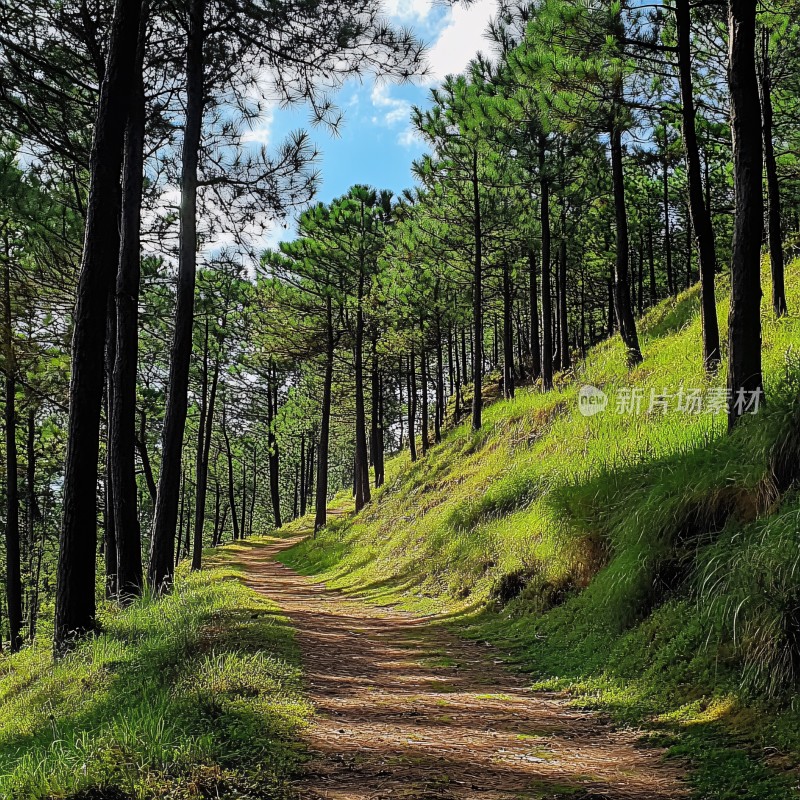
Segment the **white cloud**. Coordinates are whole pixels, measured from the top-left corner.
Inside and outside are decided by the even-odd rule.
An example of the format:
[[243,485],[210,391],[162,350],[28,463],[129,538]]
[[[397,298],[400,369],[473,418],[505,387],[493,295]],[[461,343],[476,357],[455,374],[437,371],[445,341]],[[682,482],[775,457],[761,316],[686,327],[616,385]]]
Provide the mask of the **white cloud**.
[[449,10],[439,34],[428,53],[429,73],[428,84],[436,84],[448,75],[461,73],[479,50],[487,51],[488,42],[485,36],[490,20],[497,10],[496,0],[478,0],[470,5],[454,4]]
[[423,141],[417,130],[411,126],[409,126],[399,134],[397,138],[397,143],[406,148],[418,147],[423,145]]
[[423,21],[427,18],[431,11],[433,4],[430,0],[386,0],[384,4],[384,10],[393,21],[404,22],[414,21],[419,22]]
[[271,143],[272,127],[274,120],[274,111],[272,107],[267,107],[258,118],[248,123],[248,127],[242,132],[241,141],[243,144],[254,143],[266,147]]
[[410,103],[403,99],[392,97],[389,93],[389,86],[384,83],[375,83],[370,96],[373,107],[381,109],[380,116],[373,116],[372,120],[374,124],[382,124],[388,127],[392,127],[398,123],[408,119],[411,109]]

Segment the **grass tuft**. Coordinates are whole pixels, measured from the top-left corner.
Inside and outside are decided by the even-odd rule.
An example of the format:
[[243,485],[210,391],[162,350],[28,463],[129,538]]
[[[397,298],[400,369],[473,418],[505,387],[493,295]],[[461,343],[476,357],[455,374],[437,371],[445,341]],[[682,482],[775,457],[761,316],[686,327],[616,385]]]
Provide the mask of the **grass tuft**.
[[180,572],[173,593],[158,602],[145,598],[122,611],[108,604],[101,612],[102,633],[84,642],[69,656],[54,663],[46,641],[0,661],[0,797],[126,800],[210,797],[273,798],[282,796],[285,780],[302,756],[293,740],[311,712],[301,692],[298,656],[287,621],[272,604],[243,586],[232,568],[219,566],[199,573]]

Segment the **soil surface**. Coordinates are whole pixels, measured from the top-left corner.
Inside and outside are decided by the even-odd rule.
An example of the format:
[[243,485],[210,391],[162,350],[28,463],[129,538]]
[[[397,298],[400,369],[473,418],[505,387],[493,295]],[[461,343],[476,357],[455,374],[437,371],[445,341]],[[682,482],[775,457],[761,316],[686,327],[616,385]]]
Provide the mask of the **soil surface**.
[[528,690],[524,678],[505,669],[497,651],[483,643],[463,641],[442,628],[434,617],[422,618],[393,609],[373,606],[322,586],[274,561],[274,555],[299,539],[274,539],[267,544],[240,542],[246,583],[279,604],[295,626],[310,696],[317,713],[305,737],[312,756],[295,787],[302,800],[544,800],[569,797],[573,800],[681,798],[688,794],[678,764],[665,762],[661,750],[637,747],[637,732],[617,729],[597,715],[571,707],[565,697]]

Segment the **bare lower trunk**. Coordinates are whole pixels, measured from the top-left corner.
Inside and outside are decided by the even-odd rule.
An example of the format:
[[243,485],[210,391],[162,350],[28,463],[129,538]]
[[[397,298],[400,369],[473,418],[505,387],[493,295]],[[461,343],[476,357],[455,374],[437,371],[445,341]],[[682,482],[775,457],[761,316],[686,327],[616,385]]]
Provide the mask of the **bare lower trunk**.
[[769,33],[765,28],[762,32],[760,68],[760,91],[762,115],[762,132],[764,156],[764,164],[768,197],[768,235],[770,258],[773,312],[780,318],[788,313],[785,291],[784,262],[781,226],[781,201],[773,137],[773,118],[771,66],[769,54]]
[[143,184],[143,157],[145,118],[145,101],[142,73],[149,9],[148,0],[143,1],[136,57],[136,80],[126,132],[122,195],[120,254],[115,288],[116,342],[112,374],[113,398],[110,415],[110,465],[117,558],[117,580],[116,593],[123,602],[142,594],[143,574],[140,528],[137,505],[137,489],[135,463],[136,393],[138,355],[138,313],[140,270],[140,227]]
[[334,350],[334,337],[331,302],[330,297],[326,297],[326,356],[321,411],[320,432],[317,461],[317,475],[315,505],[315,531],[324,526],[327,518],[328,464],[330,425],[331,402]]
[[12,653],[17,652],[22,646],[22,598],[18,474],[18,459],[16,439],[16,363],[13,341],[12,314],[10,282],[10,252],[7,246],[4,268],[4,331],[3,342],[5,353],[5,403],[4,416],[6,455],[6,519],[5,540],[6,562],[6,593],[8,612],[10,648]]
[[629,277],[629,248],[627,211],[625,203],[624,175],[621,130],[618,125],[614,125],[610,137],[616,228],[616,255],[614,277],[614,306],[621,337],[627,351],[627,360],[630,367],[641,363],[642,358],[631,301]]
[[482,390],[483,356],[482,347],[483,331],[482,284],[483,274],[482,261],[483,251],[481,209],[477,149],[473,155],[472,191],[473,195],[473,226],[474,248],[472,290],[473,334],[474,338],[472,371],[474,388],[472,406],[472,429],[476,431],[482,426]]
[[682,127],[686,159],[690,215],[698,246],[701,289],[701,310],[704,366],[711,371],[715,370],[721,358],[718,319],[717,321],[715,287],[716,252],[711,210],[704,199],[701,167],[695,120],[696,116],[692,81],[690,0],[676,0],[675,7],[678,59],[681,94]]
[[362,264],[359,275],[358,302],[356,325],[354,355],[355,401],[355,511],[361,510],[371,499],[369,476],[364,394],[363,361],[364,324],[363,300],[365,277]]
[[205,0],[190,0],[186,69],[186,113],[182,154],[178,282],[174,329],[170,358],[167,403],[162,439],[162,458],[153,523],[148,577],[151,588],[156,594],[171,589],[173,574],[175,533],[178,510],[178,485],[181,473],[183,440],[187,410],[189,372],[192,348],[192,337],[197,256],[197,184],[198,158],[204,106],[204,62],[203,49]]
[[541,240],[541,298],[542,320],[542,372],[543,390],[548,391],[553,388],[553,338],[552,334],[551,265],[551,238],[549,196],[550,192],[549,179],[545,172],[546,138],[541,136],[539,146],[540,208]]
[[141,0],[116,0],[108,47],[108,53],[95,124],[90,162],[90,182],[85,231],[85,240],[74,315],[70,388],[70,403],[63,491],[64,501],[57,573],[54,644],[57,653],[68,649],[75,637],[95,629],[95,553],[97,534],[97,489],[100,419],[102,400],[104,347],[108,297],[118,261],[119,239],[117,226],[124,134],[133,79]]
[[730,391],[729,428],[733,426],[746,408],[742,402],[763,394],[760,307],[762,293],[760,282],[760,248],[763,229],[762,152],[761,117],[755,59],[756,0],[729,0],[729,60],[728,73],[731,101],[735,210],[731,277],[731,301],[729,321],[729,364],[728,387]]

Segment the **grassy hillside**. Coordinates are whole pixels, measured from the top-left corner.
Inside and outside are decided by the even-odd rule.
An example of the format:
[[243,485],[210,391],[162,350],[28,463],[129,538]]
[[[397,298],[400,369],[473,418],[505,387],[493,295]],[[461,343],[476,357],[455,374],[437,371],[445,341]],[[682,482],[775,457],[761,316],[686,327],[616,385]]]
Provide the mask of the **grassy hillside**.
[[216,566],[199,574],[180,573],[175,592],[159,603],[144,600],[123,611],[105,608],[101,619],[103,632],[54,665],[48,647],[35,647],[0,660],[0,797],[29,800],[66,797],[85,800],[126,800],[136,798],[193,798],[202,797],[281,798],[283,781],[300,756],[294,737],[311,712],[301,693],[298,660],[290,628],[275,606],[239,583],[235,570],[223,566],[231,547],[215,555]]
[[[450,619],[470,634],[502,642],[542,686],[571,689],[583,703],[599,706],[625,721],[660,726],[664,737],[696,762],[695,783],[707,797],[792,797],[800,739],[791,707],[800,665],[800,496],[777,496],[767,471],[768,450],[787,428],[789,410],[800,385],[800,263],[794,262],[786,277],[793,317],[778,321],[764,313],[764,367],[769,405],[727,437],[725,414],[680,412],[676,407],[678,390],[699,389],[707,402],[710,390],[725,386],[725,370],[710,380],[702,371],[697,287],[653,309],[641,323],[644,364],[628,373],[619,339],[602,344],[549,394],[523,388],[512,402],[497,402],[486,410],[484,428],[473,434],[466,423],[449,431],[443,443],[413,465],[405,453],[388,464],[386,485],[358,517],[335,520],[319,537],[284,554],[286,562],[337,586],[424,611],[450,612]],[[605,412],[586,418],[578,412],[578,390],[584,383],[599,387],[611,398]],[[641,390],[641,413],[617,413],[617,401],[626,391]],[[728,299],[723,283],[718,310],[725,331]],[[669,411],[649,407],[652,396],[669,396]],[[729,750],[732,740],[744,742],[750,753]]]

